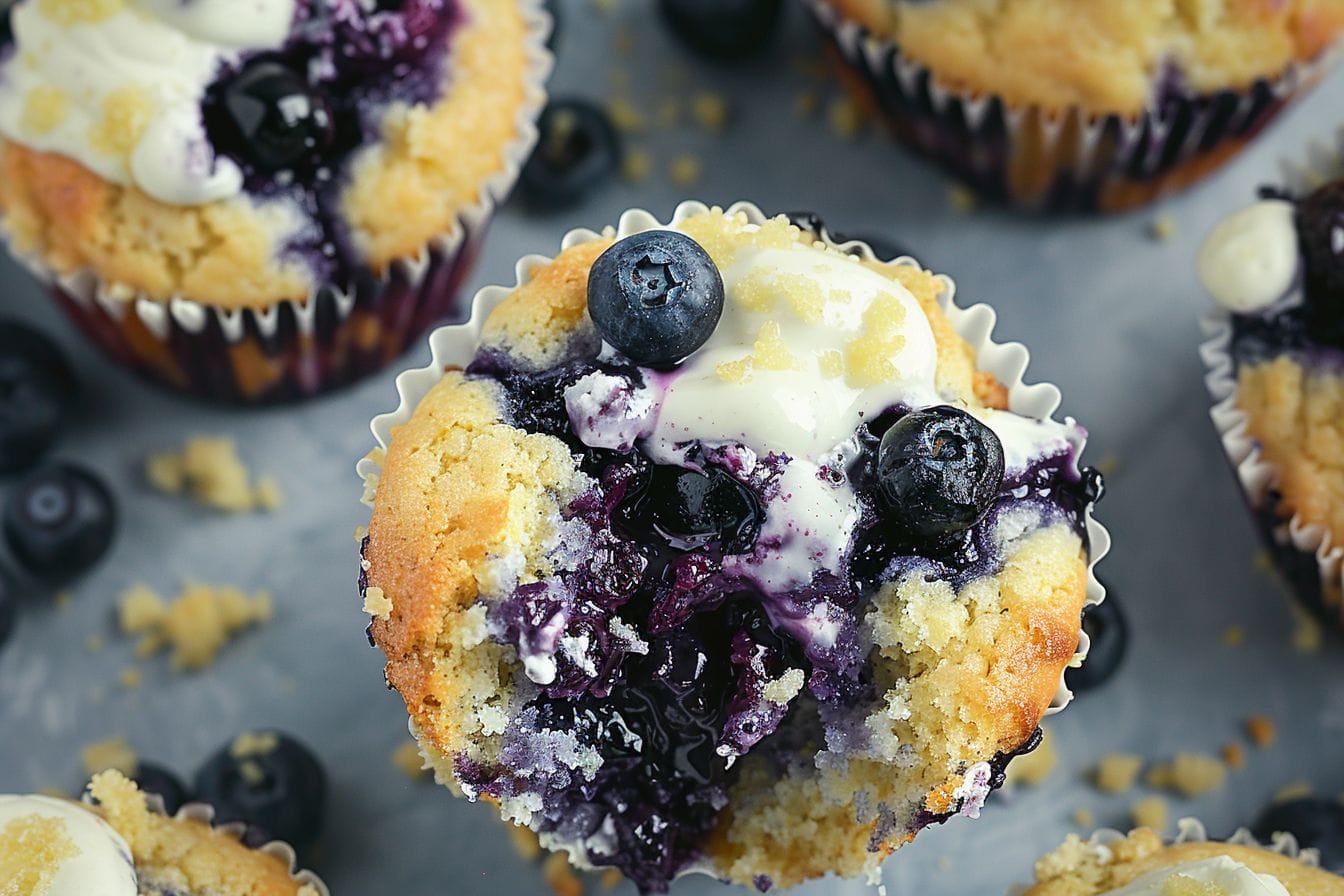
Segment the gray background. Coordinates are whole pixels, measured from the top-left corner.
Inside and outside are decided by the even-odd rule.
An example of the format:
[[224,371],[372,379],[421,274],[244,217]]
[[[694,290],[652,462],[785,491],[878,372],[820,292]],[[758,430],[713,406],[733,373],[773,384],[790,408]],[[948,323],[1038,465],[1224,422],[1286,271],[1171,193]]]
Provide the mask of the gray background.
[[[994,799],[978,822],[959,820],[925,832],[887,864],[885,878],[892,893],[993,894],[1029,876],[1033,859],[1071,831],[1071,812],[1090,808],[1100,824],[1124,825],[1131,796],[1105,798],[1088,787],[1084,775],[1102,751],[1132,751],[1158,760],[1184,750],[1211,751],[1239,737],[1245,716],[1263,712],[1279,723],[1280,745],[1249,756],[1222,791],[1172,805],[1175,814],[1199,814],[1219,833],[1251,818],[1278,787],[1304,778],[1323,794],[1344,791],[1344,651],[1334,638],[1315,656],[1291,650],[1292,616],[1277,584],[1254,565],[1257,543],[1206,413],[1196,320],[1206,303],[1190,269],[1199,239],[1219,216],[1249,200],[1256,185],[1275,179],[1277,158],[1296,157],[1339,124],[1344,80],[1332,79],[1234,164],[1192,192],[1148,210],[1105,220],[1029,220],[994,210],[956,211],[945,179],[873,133],[850,143],[794,111],[796,96],[807,89],[835,95],[798,65],[817,58],[816,40],[796,7],[776,50],[758,62],[730,70],[698,66],[671,44],[646,3],[625,3],[602,15],[586,0],[569,0],[552,93],[606,98],[624,74],[651,117],[664,98],[710,87],[730,97],[736,117],[721,136],[688,126],[655,130],[638,141],[653,152],[659,168],[643,185],[614,182],[576,210],[541,218],[510,205],[500,213],[471,286],[510,281],[518,255],[553,251],[565,229],[611,223],[622,209],[640,204],[665,217],[679,198],[750,199],[769,209],[815,208],[842,231],[888,234],[906,244],[929,266],[956,276],[961,302],[989,301],[1000,311],[999,338],[1028,342],[1034,356],[1028,378],[1061,384],[1065,408],[1091,430],[1088,459],[1116,464],[1100,514],[1118,543],[1101,571],[1130,614],[1136,637],[1119,677],[1050,721],[1061,764],[1045,785]],[[392,369],[350,390],[305,405],[253,412],[203,407],[143,385],[84,347],[21,270],[0,260],[0,306],[57,334],[77,360],[87,389],[81,416],[57,453],[92,464],[110,477],[125,519],[108,560],[75,586],[70,606],[30,608],[0,658],[0,792],[79,787],[81,745],[120,734],[142,753],[188,774],[211,751],[245,727],[279,725],[312,744],[327,765],[332,795],[328,831],[310,861],[338,894],[545,893],[539,871],[517,859],[490,809],[455,800],[441,787],[408,780],[388,759],[406,737],[403,705],[382,685],[380,655],[366,645],[356,589],[355,527],[367,521],[353,464],[372,445],[366,421],[395,404]],[[114,634],[113,611],[119,592],[136,581],[170,592],[186,580],[270,589],[277,597],[277,621],[240,637],[205,674],[174,674],[163,657],[142,664],[144,687],[126,692],[114,679],[131,661],[131,642]],[[289,501],[275,514],[224,516],[148,490],[137,472],[145,452],[175,447],[195,432],[234,435],[251,467],[278,477]],[[666,176],[667,160],[686,150],[704,160],[703,179],[693,187],[675,187]],[[1176,224],[1170,240],[1153,240],[1148,226],[1161,213]],[[704,878],[679,882],[681,894],[725,892]],[[1246,628],[1243,647],[1223,647],[1219,635],[1231,624]],[[94,632],[108,636],[108,648],[91,655],[82,645]],[[417,348],[399,366],[423,365],[428,353]],[[98,684],[109,694],[102,704],[89,699]],[[832,881],[804,892],[838,892]],[[632,56],[613,48],[633,40]]]

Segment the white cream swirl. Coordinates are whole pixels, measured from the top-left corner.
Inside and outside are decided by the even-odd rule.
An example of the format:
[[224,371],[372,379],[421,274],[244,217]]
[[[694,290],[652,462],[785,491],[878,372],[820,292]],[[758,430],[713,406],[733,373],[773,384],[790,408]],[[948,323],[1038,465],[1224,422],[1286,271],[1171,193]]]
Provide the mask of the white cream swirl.
[[[1196,263],[1198,275],[1204,287],[1220,305],[1232,312],[1249,313],[1267,308],[1286,294],[1295,280],[1299,266],[1299,250],[1293,203],[1283,200],[1271,199],[1257,202],[1227,217],[1214,227],[1201,246]],[[1337,228],[1332,236],[1344,249],[1344,230]]]
[[45,882],[37,891],[38,896],[135,896],[140,891],[129,847],[115,830],[92,812],[68,801],[42,796],[0,795],[0,854],[6,867],[30,875],[32,880]]
[[18,0],[11,14],[17,50],[0,67],[0,136],[26,147],[69,156],[110,182],[135,186],[156,199],[175,205],[199,205],[238,194],[244,178],[236,163],[215,155],[206,135],[199,104],[224,65],[237,60],[241,52],[279,48],[287,38],[295,15],[295,0]]
[[[1123,887],[1108,892],[1105,896],[1175,896],[1183,893],[1196,892],[1200,893],[1215,892],[1223,896],[1290,896],[1289,892],[1278,879],[1271,875],[1259,873],[1227,856],[1216,857],[1183,863],[1145,874]],[[1194,887],[1180,888],[1181,878],[1187,878]]]

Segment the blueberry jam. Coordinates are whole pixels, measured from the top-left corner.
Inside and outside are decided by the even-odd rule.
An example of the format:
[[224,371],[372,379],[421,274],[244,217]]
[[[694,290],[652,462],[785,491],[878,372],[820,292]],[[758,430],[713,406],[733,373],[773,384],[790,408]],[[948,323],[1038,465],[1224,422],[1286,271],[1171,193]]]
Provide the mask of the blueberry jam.
[[315,270],[316,279],[346,281],[356,259],[339,206],[347,161],[358,148],[378,140],[383,112],[389,103],[431,104],[441,93],[451,36],[462,15],[456,0],[407,0],[369,4],[354,0],[315,0],[301,5],[288,43],[280,51],[248,54],[231,70],[221,72],[201,103],[208,137],[216,151],[242,167],[245,190],[256,198],[291,200],[313,219],[315,227],[293,239],[289,253]]
[[744,465],[739,451],[688,444],[685,467],[657,464],[638,449],[594,448],[580,440],[565,391],[590,375],[618,378],[640,388],[651,374],[588,348],[572,351],[571,360],[539,373],[525,372],[500,353],[484,350],[466,372],[498,382],[506,421],[526,431],[554,436],[567,444],[593,486],[564,508],[564,540],[577,558],[572,569],[514,589],[487,610],[494,637],[517,648],[531,684],[522,682],[525,705],[506,730],[498,765],[486,766],[461,756],[455,769],[467,792],[496,799],[531,798],[532,826],[560,843],[579,844],[592,864],[619,868],[645,892],[665,892],[675,875],[697,861],[741,767],[734,761],[750,751],[786,765],[808,725],[838,725],[878,697],[864,664],[868,648],[859,628],[877,586],[910,569],[959,584],[997,571],[1002,556],[993,531],[1006,513],[1029,514],[1036,524],[1064,520],[1086,541],[1085,512],[1103,488],[1095,470],[1078,475],[1068,452],[1007,475],[961,531],[929,535],[895,523],[880,482],[878,458],[882,436],[909,412],[897,407],[858,428],[847,461],[822,470],[830,482],[847,483],[859,499],[860,523],[841,576],[819,567],[803,586],[771,589],[744,571],[743,560],[766,550],[765,509],[777,495],[789,458],[772,454]]

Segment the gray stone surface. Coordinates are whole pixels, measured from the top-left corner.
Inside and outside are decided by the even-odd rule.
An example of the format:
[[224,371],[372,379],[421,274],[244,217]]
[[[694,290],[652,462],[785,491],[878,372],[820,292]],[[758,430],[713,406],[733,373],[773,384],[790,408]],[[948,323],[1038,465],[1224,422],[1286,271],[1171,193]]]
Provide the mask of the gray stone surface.
[[[1152,209],[1105,220],[1030,220],[994,210],[956,211],[942,176],[896,150],[878,133],[850,143],[794,113],[796,96],[817,86],[796,63],[816,56],[816,42],[795,8],[777,53],[739,69],[702,68],[676,52],[643,3],[620,4],[613,16],[597,15],[588,0],[569,0],[553,93],[607,96],[623,71],[651,117],[664,97],[713,88],[731,99],[734,121],[720,137],[684,125],[640,138],[659,163],[644,185],[615,184],[572,212],[537,218],[510,206],[499,217],[471,286],[510,280],[518,255],[553,251],[569,226],[601,226],[634,204],[665,215],[687,194],[722,203],[746,197],[769,209],[815,208],[841,230],[890,235],[957,280],[962,301],[988,301],[1000,311],[999,338],[1026,341],[1034,355],[1028,379],[1060,383],[1065,407],[1092,431],[1088,459],[1116,464],[1100,515],[1118,542],[1101,571],[1132,618],[1134,645],[1118,678],[1049,722],[1060,766],[1043,786],[994,799],[979,821],[958,820],[924,833],[886,865],[889,891],[930,896],[996,893],[1029,876],[1033,859],[1069,833],[1074,809],[1088,808],[1102,825],[1124,825],[1131,796],[1104,798],[1086,785],[1085,773],[1103,751],[1132,751],[1155,759],[1239,740],[1247,714],[1266,713],[1279,724],[1280,743],[1266,752],[1252,749],[1225,789],[1194,800],[1173,800],[1173,814],[1198,814],[1219,834],[1251,818],[1278,787],[1303,779],[1325,794],[1344,791],[1344,648],[1333,638],[1314,656],[1291,650],[1292,618],[1278,586],[1254,564],[1258,545],[1206,414],[1196,320],[1205,303],[1190,268],[1199,238],[1219,216],[1247,201],[1258,184],[1275,180],[1276,158],[1295,157],[1338,124],[1344,81],[1336,77],[1292,112],[1255,148],[1197,190]],[[366,421],[395,403],[392,369],[348,391],[301,406],[254,411],[202,407],[141,384],[83,346],[17,266],[0,261],[0,307],[56,333],[78,361],[87,389],[80,419],[57,453],[95,465],[114,483],[125,517],[111,557],[73,588],[73,600],[62,610],[37,601],[0,657],[0,792],[79,787],[81,745],[120,733],[138,750],[185,773],[242,728],[275,724],[315,747],[332,775],[329,830],[311,862],[338,894],[545,893],[539,872],[518,860],[489,809],[453,799],[439,787],[406,779],[388,757],[406,737],[404,708],[382,685],[379,655],[366,645],[356,591],[355,528],[368,520],[352,465],[372,445]],[[113,633],[112,613],[120,590],[137,581],[168,591],[187,579],[269,589],[277,596],[277,621],[240,639],[203,675],[172,673],[163,657],[143,664],[144,686],[128,692],[115,679],[133,662],[131,642]],[[289,502],[275,514],[224,516],[149,491],[138,476],[142,457],[200,432],[233,434],[251,466],[279,478]],[[674,186],[665,173],[668,160],[685,151],[703,160],[703,177],[692,189]],[[674,888],[685,895],[723,892],[713,881],[693,878]],[[1176,225],[1170,240],[1151,239],[1149,225],[1160,214]],[[1247,632],[1241,648],[1223,647],[1219,636],[1233,624]],[[635,53],[625,57],[611,49],[618,29],[634,37]],[[825,883],[802,892],[859,894],[869,888]],[[107,637],[107,648],[92,654],[83,645],[91,633]],[[428,352],[417,349],[401,365],[423,364]]]

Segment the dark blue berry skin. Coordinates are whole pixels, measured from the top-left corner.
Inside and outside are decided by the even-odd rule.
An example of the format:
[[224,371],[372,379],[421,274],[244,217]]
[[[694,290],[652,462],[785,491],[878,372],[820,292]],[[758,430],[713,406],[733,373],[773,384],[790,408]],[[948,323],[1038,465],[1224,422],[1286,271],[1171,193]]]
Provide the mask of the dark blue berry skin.
[[650,470],[645,488],[617,509],[616,518],[627,527],[641,530],[650,528],[676,550],[692,550],[714,542],[724,555],[749,551],[760,529],[762,515],[758,499],[749,489],[722,470],[711,467],[708,475],[694,470],[668,466],[654,466]]
[[1129,627],[1119,600],[1114,593],[1109,592],[1102,604],[1086,607],[1082,619],[1082,628],[1089,636],[1091,645],[1087,656],[1080,667],[1065,669],[1065,683],[1072,690],[1080,693],[1095,689],[1109,681],[1121,664],[1127,650]]
[[308,84],[303,76],[278,61],[262,59],[250,64],[221,88],[218,104],[211,109],[212,135],[226,152],[237,154],[262,171],[271,173],[300,167],[321,155],[333,140],[335,124],[326,99]]
[[1327,183],[1300,201],[1296,211],[1296,222],[1300,246],[1304,261],[1304,278],[1307,324],[1314,337],[1322,341],[1344,346],[1344,180]]
[[1004,475],[1004,452],[996,434],[972,415],[950,406],[938,406],[908,413],[895,422],[883,435],[878,452],[877,474],[879,487],[899,526],[923,538],[936,539],[965,531],[981,519],[998,495]]
[[1268,806],[1252,826],[1252,833],[1262,842],[1268,843],[1273,834],[1280,832],[1291,833],[1301,847],[1319,850],[1321,867],[1344,875],[1344,804],[1336,800],[1306,797]]
[[116,506],[111,493],[101,478],[89,470],[67,463],[49,466],[31,474],[10,490],[4,507],[3,530],[10,549],[27,570],[35,574],[63,579],[73,577],[87,570],[105,554],[112,542],[117,522]]
[[143,792],[156,794],[163,800],[165,810],[169,816],[174,815],[183,804],[188,801],[189,797],[186,787],[174,773],[160,766],[142,761],[138,763],[132,779]]
[[580,99],[558,99],[550,102],[538,120],[538,144],[521,172],[519,180],[520,195],[530,207],[540,210],[554,210],[572,206],[611,177],[619,169],[622,153],[619,135],[605,111]]
[[12,634],[17,620],[17,604],[16,597],[8,581],[4,576],[0,576],[0,651],[6,645]]
[[711,337],[723,311],[724,288],[720,273],[704,249],[688,236],[672,231],[650,231],[625,238],[607,249],[594,263],[588,280],[588,311],[602,339],[637,364],[660,369],[674,365],[701,347]]
[[4,321],[0,323],[0,474],[27,469],[47,451],[57,436],[75,398],[76,382],[73,372],[60,350],[40,332],[18,322]]
[[212,805],[220,822],[240,821],[262,829],[270,835],[300,848],[312,843],[320,833],[324,820],[327,792],[325,772],[314,755],[304,746],[286,734],[267,732],[277,737],[276,747],[269,752],[235,756],[227,744],[206,761],[194,778],[196,797]]
[[665,21],[676,36],[689,48],[706,58],[729,61],[750,56],[763,48],[776,30],[782,9],[782,0],[659,0],[659,7]]

